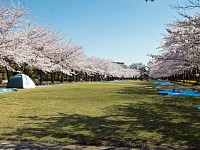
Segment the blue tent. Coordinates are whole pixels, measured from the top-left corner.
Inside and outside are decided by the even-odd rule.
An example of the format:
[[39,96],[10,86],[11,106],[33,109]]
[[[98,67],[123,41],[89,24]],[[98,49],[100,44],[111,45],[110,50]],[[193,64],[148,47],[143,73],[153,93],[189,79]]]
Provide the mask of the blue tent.
[[12,77],[12,78],[8,83],[6,87],[9,88],[34,88],[36,87],[34,83],[29,76],[28,76],[24,74],[18,74]]

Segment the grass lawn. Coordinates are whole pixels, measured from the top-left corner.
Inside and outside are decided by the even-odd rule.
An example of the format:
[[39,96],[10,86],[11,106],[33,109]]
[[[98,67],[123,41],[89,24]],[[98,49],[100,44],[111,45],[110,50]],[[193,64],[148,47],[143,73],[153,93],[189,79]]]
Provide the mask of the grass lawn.
[[152,84],[149,82],[134,81],[136,82],[113,82],[73,83],[64,84],[59,86],[52,86],[33,89],[27,89],[0,95],[0,140],[27,141],[55,142],[71,144],[96,145],[131,146],[139,146],[146,145],[151,146],[158,145],[170,146],[177,148],[188,146],[189,147],[196,147],[200,148],[200,112],[195,107],[200,104],[200,97],[181,97],[159,96],[157,94],[156,89],[145,88],[144,84]]

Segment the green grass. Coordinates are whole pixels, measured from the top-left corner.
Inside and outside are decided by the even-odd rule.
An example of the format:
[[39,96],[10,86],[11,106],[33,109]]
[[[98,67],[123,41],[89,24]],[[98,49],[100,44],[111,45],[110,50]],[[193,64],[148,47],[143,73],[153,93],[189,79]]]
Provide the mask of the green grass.
[[149,82],[119,82],[111,83],[107,82],[79,83],[73,83],[56,86],[43,87],[34,89],[27,89],[5,94],[0,94],[0,140],[24,141],[55,142],[71,144],[96,145],[132,146],[138,146],[147,145],[151,146],[158,145],[171,146],[177,148],[188,146],[191,147],[200,147],[200,111],[195,109],[197,105],[200,105],[200,99],[197,97],[181,97],[159,96],[157,94],[156,89],[145,88],[145,84],[152,84]]

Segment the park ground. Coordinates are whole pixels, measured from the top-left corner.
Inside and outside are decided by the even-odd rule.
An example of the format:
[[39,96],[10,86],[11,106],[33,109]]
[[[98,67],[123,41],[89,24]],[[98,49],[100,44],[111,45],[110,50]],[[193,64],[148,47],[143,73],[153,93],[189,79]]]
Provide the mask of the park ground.
[[[0,148],[10,147],[16,148],[21,145],[26,147],[26,145],[39,146],[38,149],[46,149],[46,147],[62,149],[57,146],[69,145],[65,149],[84,149],[85,146],[92,150],[94,147],[101,149],[114,149],[122,147],[140,149],[153,149],[157,148],[164,149],[200,149],[200,111],[196,109],[200,102],[200,97],[174,97],[157,95],[156,87],[152,86],[152,82],[138,81],[122,82],[95,82],[71,83],[45,87],[41,87],[34,89],[26,89],[0,95],[0,137],[1,143]],[[163,86],[160,88],[171,88],[179,86],[174,83],[173,85]],[[181,86],[182,88],[194,88],[191,86]]]

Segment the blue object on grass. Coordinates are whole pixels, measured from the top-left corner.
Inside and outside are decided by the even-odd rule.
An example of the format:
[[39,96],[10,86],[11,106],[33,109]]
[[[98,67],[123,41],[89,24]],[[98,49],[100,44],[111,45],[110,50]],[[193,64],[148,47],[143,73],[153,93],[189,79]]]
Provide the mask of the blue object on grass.
[[158,95],[168,95],[168,93],[172,90],[162,90],[158,89],[158,91],[157,89]]
[[169,92],[168,95],[173,96],[200,96],[200,93],[198,92],[190,91],[184,90],[186,91],[174,92]]
[[0,92],[0,94],[12,92],[12,89],[1,89]]
[[153,84],[156,85],[169,85],[172,84],[168,81],[154,81]]
[[200,106],[197,106],[197,109],[200,110]]
[[158,95],[163,95],[178,96],[200,96],[200,92],[190,91],[186,90],[182,91],[178,88],[175,88],[171,90],[158,90]]

